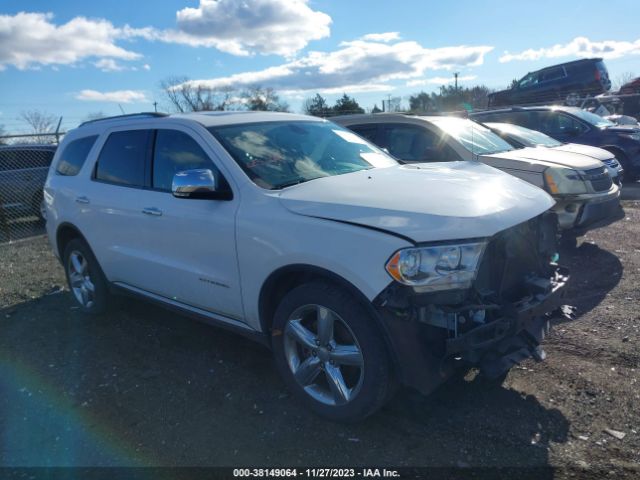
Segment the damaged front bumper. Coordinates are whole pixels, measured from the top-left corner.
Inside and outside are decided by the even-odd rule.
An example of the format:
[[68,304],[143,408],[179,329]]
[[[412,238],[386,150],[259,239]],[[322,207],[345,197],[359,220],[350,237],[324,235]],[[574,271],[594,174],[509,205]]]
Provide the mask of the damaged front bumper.
[[489,378],[497,377],[519,362],[531,357],[539,361],[546,356],[540,345],[549,330],[549,314],[563,303],[564,289],[569,277],[566,269],[558,266],[550,279],[534,277],[527,279],[529,294],[516,302],[501,304],[483,304],[455,303],[455,298],[435,298],[417,294],[411,297],[402,296],[397,288],[393,289],[378,297],[376,306],[383,320],[396,355],[401,380],[406,385],[411,386],[426,394],[430,392],[446,379],[461,365],[476,366]]

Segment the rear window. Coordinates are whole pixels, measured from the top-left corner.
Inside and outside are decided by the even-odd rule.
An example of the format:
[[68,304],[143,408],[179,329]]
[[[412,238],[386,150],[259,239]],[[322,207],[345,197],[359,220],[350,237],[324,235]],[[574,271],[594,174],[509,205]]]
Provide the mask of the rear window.
[[56,172],[61,175],[68,176],[74,176],[78,174],[85,162],[89,152],[93,146],[98,136],[89,136],[72,141],[64,148],[57,165]]
[[145,169],[146,161],[149,151],[151,130],[131,130],[111,133],[101,151],[99,156],[94,179],[106,182],[129,186],[145,186]]

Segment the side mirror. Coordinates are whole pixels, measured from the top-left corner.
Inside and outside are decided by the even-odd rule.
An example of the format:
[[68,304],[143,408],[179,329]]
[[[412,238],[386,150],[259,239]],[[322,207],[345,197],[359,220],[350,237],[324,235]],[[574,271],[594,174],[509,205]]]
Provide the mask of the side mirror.
[[172,192],[175,197],[180,198],[186,198],[209,199],[220,197],[217,187],[217,183],[212,171],[209,169],[194,169],[179,172],[174,175],[172,183]]

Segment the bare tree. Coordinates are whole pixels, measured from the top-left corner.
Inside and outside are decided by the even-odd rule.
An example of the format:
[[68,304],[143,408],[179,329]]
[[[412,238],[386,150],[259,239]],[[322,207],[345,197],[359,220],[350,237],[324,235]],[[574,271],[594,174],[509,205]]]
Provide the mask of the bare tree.
[[53,143],[56,138],[52,135],[42,135],[49,133],[54,133],[57,117],[51,114],[37,110],[27,110],[20,112],[19,119],[28,124],[31,131],[35,136],[32,139],[33,142],[40,143]]
[[275,90],[271,88],[254,87],[246,90],[242,95],[246,108],[250,110],[259,111],[266,111],[289,112],[289,105],[285,102],[281,100]]
[[183,113],[195,111],[217,111],[238,109],[241,103],[239,94],[231,88],[214,88],[199,84],[195,84],[186,77],[169,77],[161,82],[160,86],[164,93],[169,105],[169,110]]
[[624,85],[637,77],[638,76],[631,72],[624,72],[616,77],[616,78],[613,82],[612,91],[618,91]]

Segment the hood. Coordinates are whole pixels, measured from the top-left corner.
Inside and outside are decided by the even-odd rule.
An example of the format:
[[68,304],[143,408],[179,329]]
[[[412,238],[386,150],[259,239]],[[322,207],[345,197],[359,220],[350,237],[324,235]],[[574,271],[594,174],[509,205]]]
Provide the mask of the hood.
[[539,215],[553,206],[554,200],[542,190],[507,174],[477,162],[438,163],[403,165],[367,170],[318,179],[284,189],[278,196],[284,207],[296,214],[339,221],[377,229],[408,238],[415,242],[422,242],[486,237]]
[[[551,148],[528,148],[530,147],[480,157],[481,161],[484,157],[495,159],[503,159],[511,163],[506,168],[540,172],[545,170],[548,166],[560,166],[580,170],[584,170],[601,167],[600,161],[593,159],[581,154],[565,151],[561,151]],[[491,162],[494,167],[496,162]]]
[[568,152],[584,155],[591,157],[600,161],[608,160],[614,158],[614,155],[610,152],[601,148],[585,145],[570,143],[555,147],[552,147],[553,150]]
[[618,133],[627,134],[640,133],[640,129],[636,126],[632,125],[617,125],[613,126],[609,126],[604,128],[605,132]]

